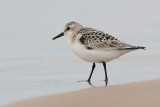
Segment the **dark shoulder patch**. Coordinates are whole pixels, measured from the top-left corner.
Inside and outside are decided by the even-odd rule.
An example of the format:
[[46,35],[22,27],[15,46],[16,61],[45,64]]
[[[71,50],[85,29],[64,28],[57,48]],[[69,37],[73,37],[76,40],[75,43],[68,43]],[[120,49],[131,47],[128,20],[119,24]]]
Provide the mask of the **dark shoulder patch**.
[[83,35],[80,39],[80,41],[83,45],[85,42],[85,37]]

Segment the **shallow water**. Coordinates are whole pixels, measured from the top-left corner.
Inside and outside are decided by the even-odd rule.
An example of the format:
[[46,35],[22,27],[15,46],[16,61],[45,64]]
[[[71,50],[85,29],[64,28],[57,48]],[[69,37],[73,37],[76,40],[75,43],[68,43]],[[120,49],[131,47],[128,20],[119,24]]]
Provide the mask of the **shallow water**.
[[[97,64],[92,79],[92,84],[88,84],[87,82],[79,82],[87,79],[90,73],[92,63],[84,62],[72,53],[69,47],[65,37],[52,41],[52,37],[61,32],[65,23],[72,20],[78,21],[86,26],[92,27],[103,30],[110,34],[114,35],[122,41],[133,44],[147,47],[147,50],[139,50],[125,55],[107,64],[108,75],[109,79],[108,86],[127,83],[147,80],[160,78],[160,52],[159,48],[160,42],[160,25],[159,2],[155,0],[155,2],[150,0],[143,2],[143,0],[131,2],[125,0],[104,2],[100,3],[101,7],[97,9],[93,8],[98,4],[95,1],[89,10],[87,5],[84,5],[83,9],[76,7],[76,10],[72,11],[73,6],[68,8],[68,6],[63,4],[63,8],[58,7],[59,1],[52,1],[40,2],[36,9],[33,7],[37,4],[36,0],[23,3],[17,0],[12,3],[11,2],[6,10],[5,5],[1,6],[0,11],[5,10],[5,13],[10,12],[9,8],[13,10],[14,15],[10,14],[1,14],[0,37],[0,79],[0,105],[6,104],[23,99],[49,94],[65,92],[93,87],[105,86],[104,77],[104,73],[102,64]],[[101,13],[102,10],[106,10],[107,15]],[[3,4],[8,4],[6,0]],[[136,4],[136,8],[131,6]],[[76,2],[72,1],[73,5]],[[69,10],[72,13],[67,13]],[[141,6],[143,3],[143,9]],[[116,6],[116,9],[112,8]]]

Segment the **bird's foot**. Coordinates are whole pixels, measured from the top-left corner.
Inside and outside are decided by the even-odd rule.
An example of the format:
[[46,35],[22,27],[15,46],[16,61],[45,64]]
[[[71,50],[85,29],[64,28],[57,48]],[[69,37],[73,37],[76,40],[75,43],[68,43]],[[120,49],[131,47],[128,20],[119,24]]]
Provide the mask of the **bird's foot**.
[[103,80],[105,81],[105,84],[107,87],[108,83],[108,79]]

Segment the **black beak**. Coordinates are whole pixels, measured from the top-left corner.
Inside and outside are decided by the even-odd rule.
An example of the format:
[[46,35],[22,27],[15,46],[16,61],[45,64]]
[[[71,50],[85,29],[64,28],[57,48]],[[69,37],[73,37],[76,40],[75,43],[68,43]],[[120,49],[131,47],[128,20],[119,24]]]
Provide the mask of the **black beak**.
[[52,39],[53,40],[54,40],[65,35],[64,34],[63,32],[61,33]]

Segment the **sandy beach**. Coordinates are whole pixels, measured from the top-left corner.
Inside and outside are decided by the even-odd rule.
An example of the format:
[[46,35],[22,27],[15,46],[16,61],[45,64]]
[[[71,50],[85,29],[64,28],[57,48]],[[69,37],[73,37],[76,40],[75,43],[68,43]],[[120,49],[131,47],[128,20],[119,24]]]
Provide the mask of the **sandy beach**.
[[151,80],[149,81],[141,82],[125,84],[123,85],[110,86],[95,88],[91,88],[78,91],[71,92],[58,94],[46,96],[25,100],[11,104],[4,107],[107,107],[105,106],[114,107],[159,107],[160,105],[160,84],[159,86],[160,80]]

